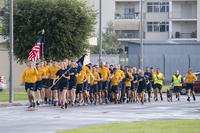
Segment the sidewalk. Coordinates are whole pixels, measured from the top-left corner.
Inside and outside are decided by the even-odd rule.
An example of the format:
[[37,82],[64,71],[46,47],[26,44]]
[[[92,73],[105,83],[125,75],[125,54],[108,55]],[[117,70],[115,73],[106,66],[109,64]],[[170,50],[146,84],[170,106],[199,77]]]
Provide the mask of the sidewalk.
[[0,102],[0,107],[4,107],[17,106],[26,106],[28,103],[28,101],[14,101],[13,103],[9,103],[8,101],[6,102]]

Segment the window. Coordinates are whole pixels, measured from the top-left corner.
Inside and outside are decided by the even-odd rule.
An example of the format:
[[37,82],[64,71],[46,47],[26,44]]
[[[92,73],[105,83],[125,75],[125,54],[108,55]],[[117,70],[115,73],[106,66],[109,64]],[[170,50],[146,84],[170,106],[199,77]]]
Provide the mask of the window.
[[169,22],[147,22],[147,32],[168,32],[169,30]]
[[148,2],[147,5],[147,12],[156,12],[154,13],[159,12],[169,12],[169,2]]
[[135,9],[133,8],[125,8],[124,11],[124,15],[125,19],[134,19],[135,18],[134,13],[135,15]]
[[149,32],[153,32],[153,27],[152,22],[147,22],[147,31]]
[[153,3],[149,2],[147,4],[147,12],[153,12]]

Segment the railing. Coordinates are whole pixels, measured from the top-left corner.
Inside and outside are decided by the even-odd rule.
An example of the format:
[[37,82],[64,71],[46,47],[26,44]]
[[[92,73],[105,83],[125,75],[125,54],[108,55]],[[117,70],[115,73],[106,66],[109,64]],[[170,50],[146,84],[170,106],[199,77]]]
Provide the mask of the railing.
[[118,37],[121,38],[139,38],[139,33],[118,33]]
[[188,33],[175,32],[175,34],[174,38],[197,38],[197,33],[196,32]]
[[119,14],[115,14],[115,19],[139,19],[139,13],[136,13],[132,14],[127,14],[123,15]]

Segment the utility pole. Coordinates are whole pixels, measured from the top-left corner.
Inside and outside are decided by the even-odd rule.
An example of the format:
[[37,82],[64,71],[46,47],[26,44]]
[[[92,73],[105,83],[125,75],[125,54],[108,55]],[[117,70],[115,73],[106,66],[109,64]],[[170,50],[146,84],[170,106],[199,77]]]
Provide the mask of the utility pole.
[[99,65],[100,63],[101,61],[102,63],[102,0],[99,0]]
[[143,50],[143,0],[140,0],[140,69],[143,70],[143,55],[144,57],[143,53],[144,55]]
[[10,0],[10,69],[9,84],[9,103],[13,103],[14,98],[14,94],[12,93],[14,93],[13,84],[13,52],[14,54],[13,47],[13,37],[14,39],[13,32],[13,0]]

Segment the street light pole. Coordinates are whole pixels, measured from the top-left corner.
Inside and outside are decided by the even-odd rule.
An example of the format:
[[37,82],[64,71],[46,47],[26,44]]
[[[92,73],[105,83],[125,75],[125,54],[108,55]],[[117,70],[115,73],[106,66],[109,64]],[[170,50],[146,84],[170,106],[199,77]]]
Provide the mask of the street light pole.
[[143,70],[143,55],[144,57],[143,52],[143,0],[140,0],[140,69]]
[[10,69],[9,84],[9,103],[13,103],[14,98],[13,91],[14,93],[13,86],[13,51],[14,53],[13,48],[13,37],[14,39],[13,32],[13,0],[10,0]]
[[102,60],[102,0],[99,0],[99,65]]

